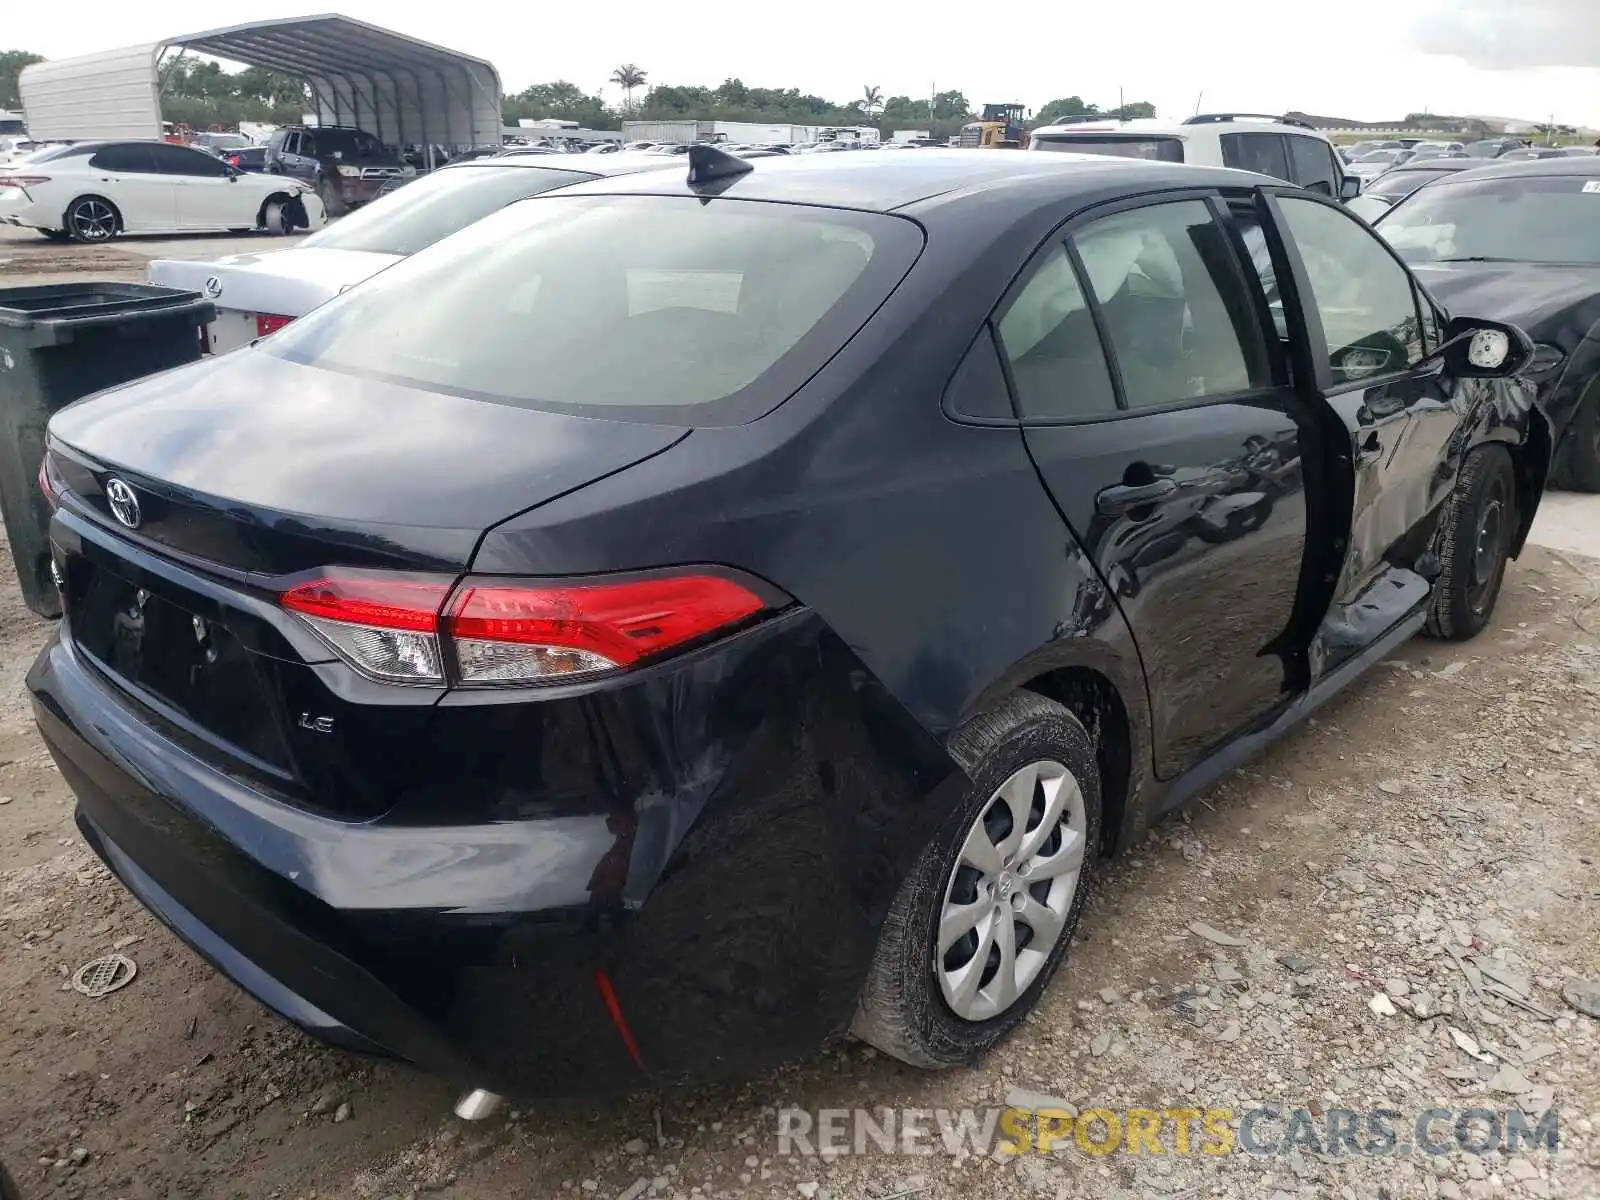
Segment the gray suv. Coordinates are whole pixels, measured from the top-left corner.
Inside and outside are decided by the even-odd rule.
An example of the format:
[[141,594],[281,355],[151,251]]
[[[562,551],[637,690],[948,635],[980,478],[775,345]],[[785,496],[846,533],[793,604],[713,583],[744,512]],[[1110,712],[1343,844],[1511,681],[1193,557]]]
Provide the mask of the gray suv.
[[329,217],[335,217],[378,196],[386,184],[411,173],[397,153],[368,132],[357,128],[286,126],[275,131],[267,142],[264,171],[294,177],[314,186]]

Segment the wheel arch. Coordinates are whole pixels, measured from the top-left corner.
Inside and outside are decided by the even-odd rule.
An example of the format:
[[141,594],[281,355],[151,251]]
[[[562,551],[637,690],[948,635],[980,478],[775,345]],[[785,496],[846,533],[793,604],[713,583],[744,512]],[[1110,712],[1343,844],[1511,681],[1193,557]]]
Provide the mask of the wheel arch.
[[1526,434],[1521,443],[1507,443],[1515,477],[1518,515],[1518,528],[1511,546],[1511,556],[1518,556],[1525,545],[1552,468],[1554,441],[1550,422],[1538,408],[1530,411]]
[[1016,691],[1030,691],[1063,705],[1073,713],[1091,737],[1101,778],[1102,826],[1100,853],[1105,857],[1118,853],[1145,822],[1144,801],[1150,793],[1150,722],[1145,679],[1136,655],[1131,658],[1116,654],[1111,647],[1091,638],[1052,642],[1021,661],[982,692],[965,710],[962,723]]
[[299,199],[299,193],[286,190],[274,190],[261,200],[256,217],[257,228],[266,228],[267,220],[267,209],[274,204],[279,205],[292,214],[291,206]]
[[72,230],[70,215],[73,209],[86,200],[96,200],[108,206],[114,217],[116,234],[126,232],[125,219],[119,206],[109,197],[99,192],[87,191],[73,196],[64,207],[62,211],[62,229],[70,234]]

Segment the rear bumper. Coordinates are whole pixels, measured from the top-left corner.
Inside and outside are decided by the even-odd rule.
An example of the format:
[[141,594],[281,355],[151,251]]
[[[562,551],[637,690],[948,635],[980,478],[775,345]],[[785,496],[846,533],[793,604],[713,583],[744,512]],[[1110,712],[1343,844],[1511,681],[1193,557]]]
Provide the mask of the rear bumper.
[[[614,753],[594,770],[588,798],[573,794],[574,747],[516,742],[550,799],[521,805],[524,816],[481,824],[405,824],[395,813],[367,822],[339,820],[291,806],[196,758],[146,721],[95,665],[59,636],[41,654],[27,677],[39,728],[79,802],[78,822],[88,842],[131,891],[193,948],[258,1000],[322,1040],[364,1053],[390,1055],[461,1083],[516,1094],[613,1092],[700,1076],[742,1075],[806,1053],[849,1021],[882,916],[953,779],[948,758],[919,732],[810,613],[793,614],[620,691],[547,704],[578,704]],[[608,1009],[598,972],[615,992],[635,1055]],[[474,719],[516,732],[509,713],[492,705]],[[461,804],[467,810],[490,779],[463,777]],[[711,690],[744,684],[731,698]]]

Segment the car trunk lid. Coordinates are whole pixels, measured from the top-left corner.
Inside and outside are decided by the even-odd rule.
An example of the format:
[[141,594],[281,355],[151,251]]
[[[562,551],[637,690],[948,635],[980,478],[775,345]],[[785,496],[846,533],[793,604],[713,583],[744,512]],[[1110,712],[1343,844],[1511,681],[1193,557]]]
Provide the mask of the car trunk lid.
[[441,393],[299,365],[252,349],[148,378],[63,409],[50,423],[66,485],[114,529],[121,529],[106,498],[106,484],[114,475],[130,486],[141,505],[137,537],[188,558],[239,572],[276,576],[332,564],[438,571],[464,569],[482,532],[499,521],[652,456],[688,435],[684,428],[559,414]]

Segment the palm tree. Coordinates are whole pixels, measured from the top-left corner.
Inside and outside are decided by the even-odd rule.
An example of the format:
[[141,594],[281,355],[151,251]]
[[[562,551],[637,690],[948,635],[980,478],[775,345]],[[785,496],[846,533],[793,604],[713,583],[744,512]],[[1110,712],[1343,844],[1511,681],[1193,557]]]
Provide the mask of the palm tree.
[[647,81],[647,73],[633,64],[624,64],[613,71],[610,77],[610,81],[622,88],[625,94],[625,109],[633,110],[633,94],[635,90],[644,86]]
[[868,120],[870,120],[874,113],[883,107],[881,88],[869,85],[864,87],[864,93],[863,100],[859,102]]

